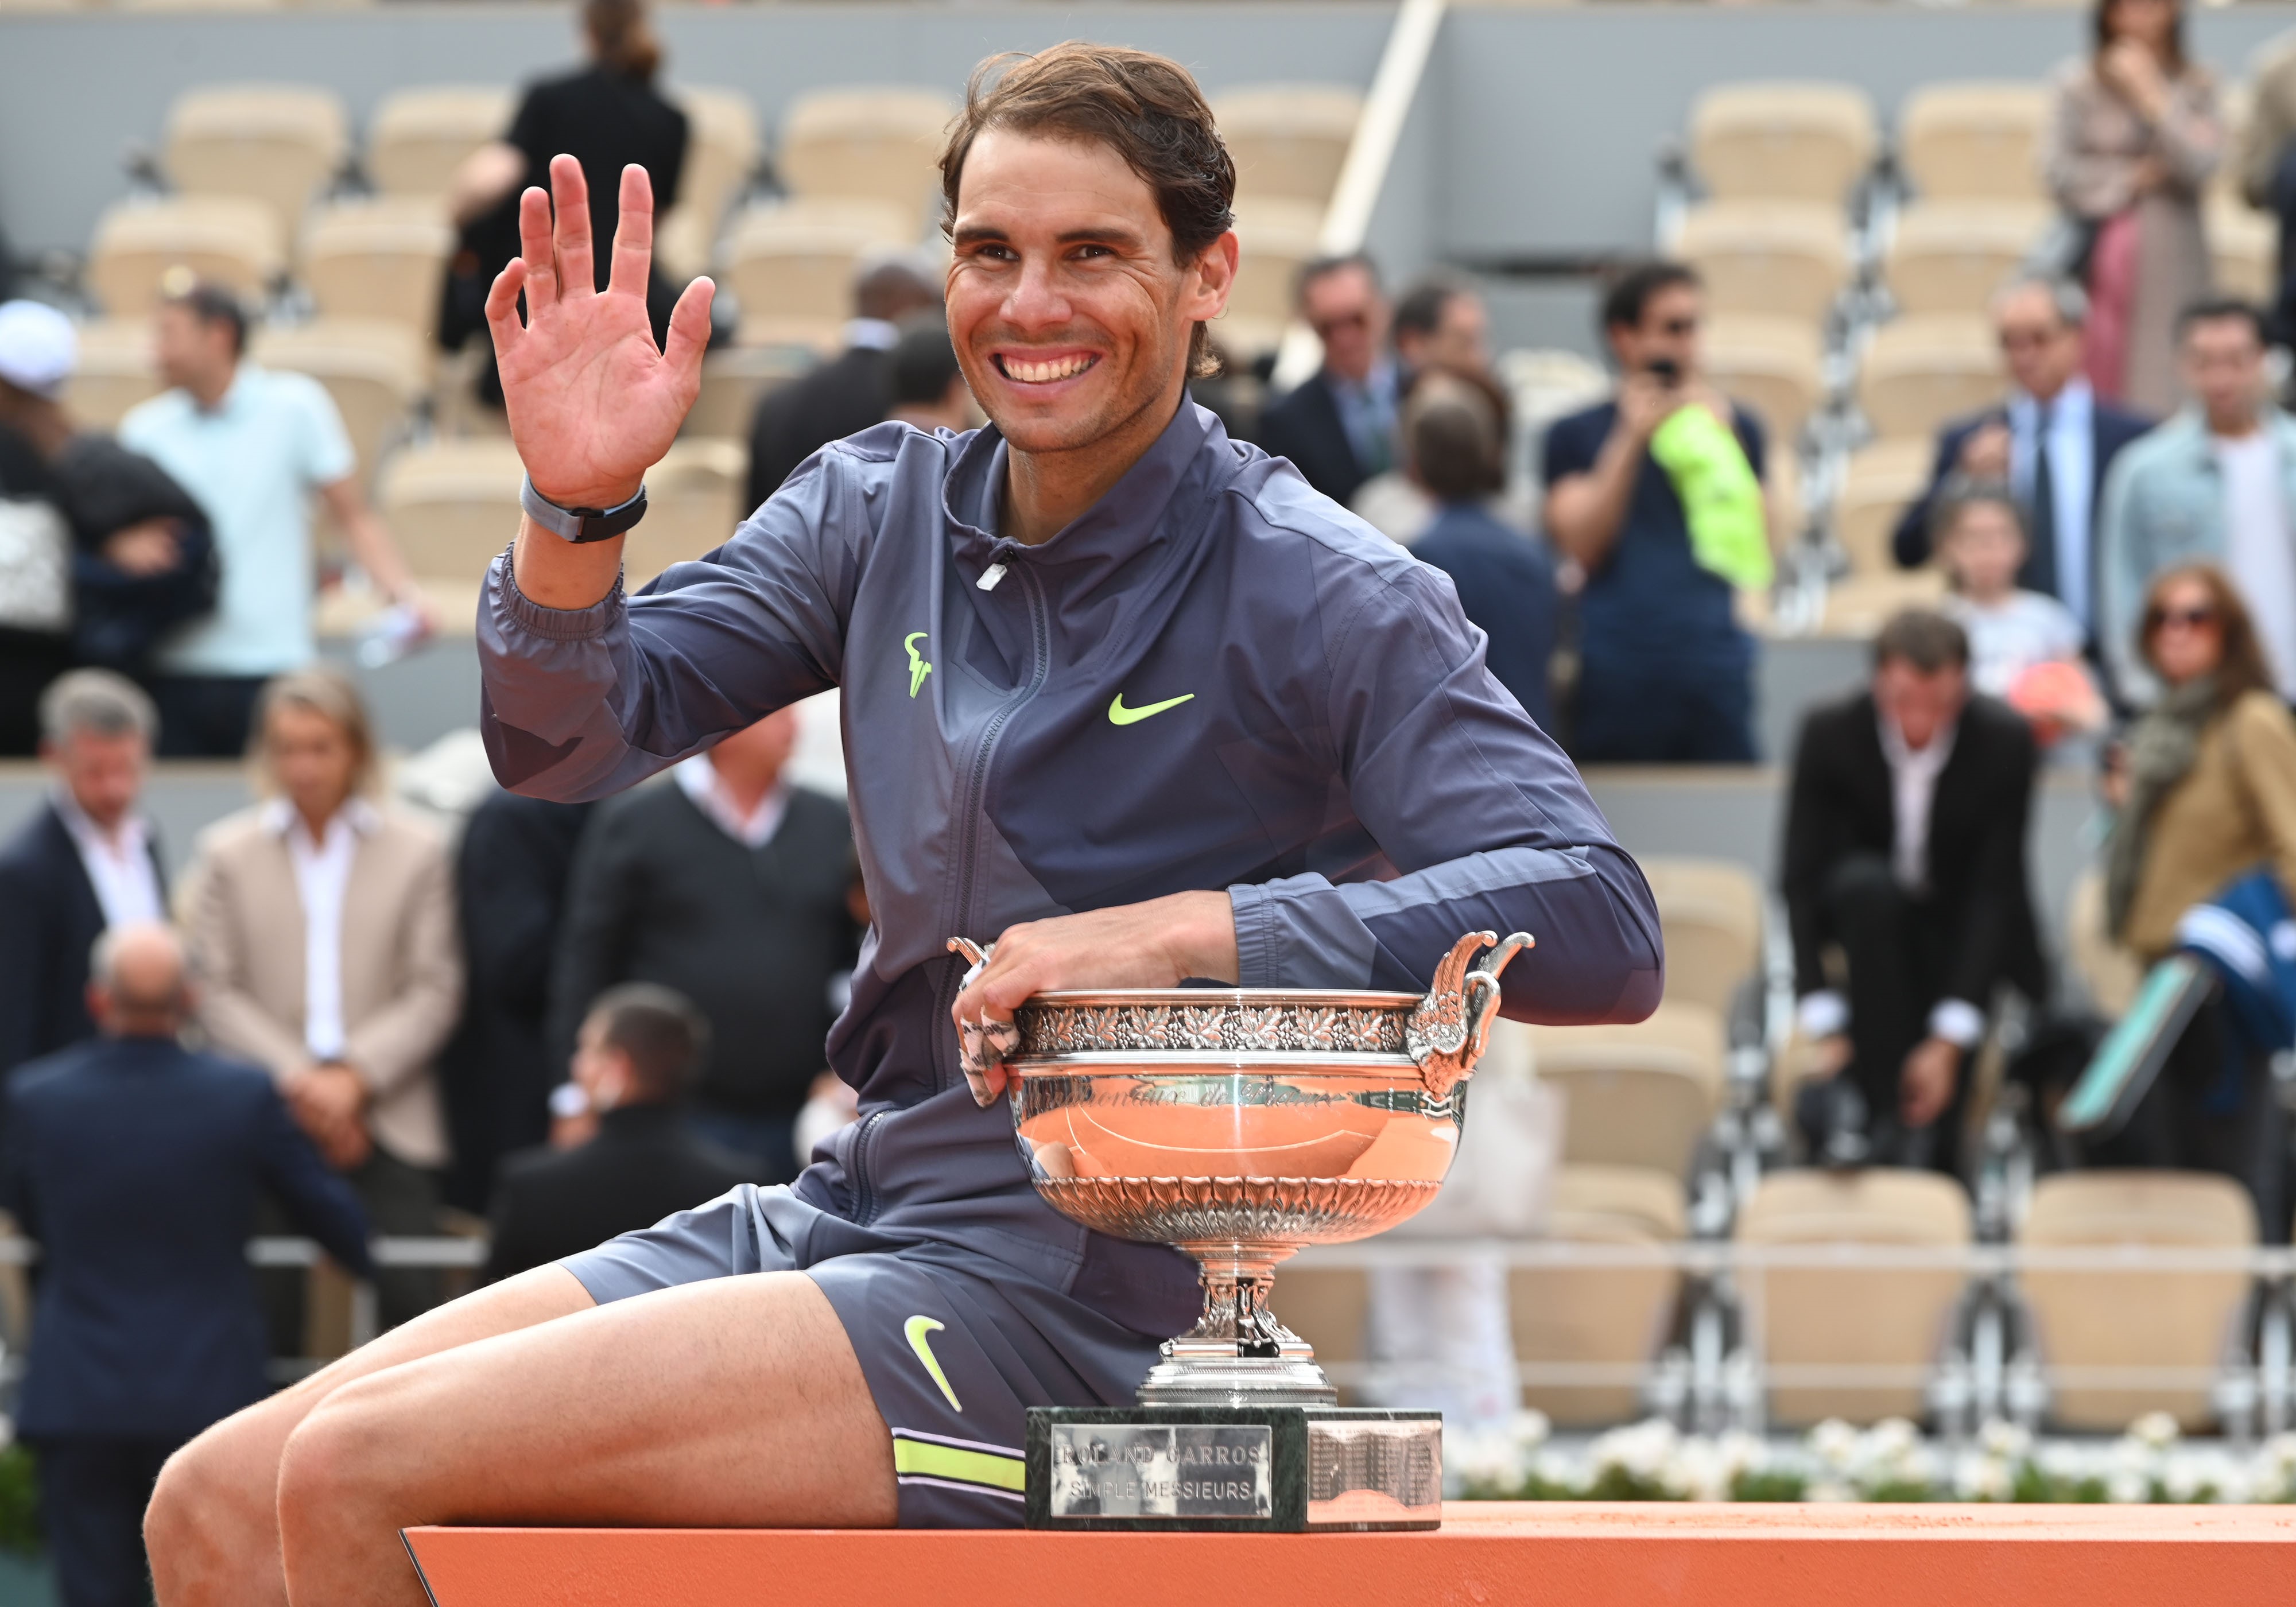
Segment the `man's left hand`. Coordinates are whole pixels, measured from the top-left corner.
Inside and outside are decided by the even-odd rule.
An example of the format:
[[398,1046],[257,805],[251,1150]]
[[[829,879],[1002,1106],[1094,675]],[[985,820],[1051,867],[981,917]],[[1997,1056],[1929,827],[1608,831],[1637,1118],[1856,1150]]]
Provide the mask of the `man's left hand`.
[[[996,938],[990,961],[956,998],[951,1013],[960,1029],[986,1021],[1010,1021],[1017,1006],[1035,994],[1065,989],[1170,988],[1193,978],[1234,983],[1239,974],[1232,904],[1225,892],[1199,891],[1013,926]],[[975,1096],[985,1106],[1004,1089],[1005,1077],[1000,1065],[989,1069],[985,1086],[976,1083]]]
[[1906,1057],[1900,1074],[1900,1118],[1908,1127],[1924,1127],[1939,1119],[1950,1103],[1956,1086],[1963,1053],[1957,1045],[1943,1038],[1932,1037],[1923,1040]]

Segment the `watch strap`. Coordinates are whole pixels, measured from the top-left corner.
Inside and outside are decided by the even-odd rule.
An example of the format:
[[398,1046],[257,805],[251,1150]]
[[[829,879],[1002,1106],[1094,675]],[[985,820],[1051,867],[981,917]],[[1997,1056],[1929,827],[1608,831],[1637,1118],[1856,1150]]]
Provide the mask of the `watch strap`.
[[538,526],[570,544],[583,544],[608,539],[624,533],[640,521],[646,509],[646,492],[643,483],[635,496],[613,508],[564,507],[546,498],[536,488],[529,476],[521,482],[521,504],[525,515]]

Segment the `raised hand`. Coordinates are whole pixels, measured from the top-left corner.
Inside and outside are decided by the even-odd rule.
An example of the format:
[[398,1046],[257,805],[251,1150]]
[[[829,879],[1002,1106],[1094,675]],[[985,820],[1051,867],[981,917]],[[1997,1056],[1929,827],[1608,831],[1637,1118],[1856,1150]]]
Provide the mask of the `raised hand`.
[[[622,170],[610,284],[596,291],[586,183],[578,160],[562,153],[550,163],[551,194],[529,187],[519,202],[521,256],[506,266],[490,291],[487,306],[514,444],[537,491],[561,506],[612,507],[634,496],[646,471],[665,455],[698,391],[714,286],[708,278],[695,280],[676,300],[665,349],[656,348],[646,311],[653,221],[650,179],[634,164]],[[523,325],[516,309],[521,291],[528,304]]]

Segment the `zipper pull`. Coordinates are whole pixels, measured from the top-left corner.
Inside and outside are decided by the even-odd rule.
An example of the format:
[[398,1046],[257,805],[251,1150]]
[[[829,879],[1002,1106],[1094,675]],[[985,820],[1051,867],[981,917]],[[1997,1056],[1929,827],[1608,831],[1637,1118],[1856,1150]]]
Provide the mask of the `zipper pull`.
[[984,592],[993,591],[1007,572],[1008,565],[1002,562],[996,562],[984,570],[977,583],[978,589]]

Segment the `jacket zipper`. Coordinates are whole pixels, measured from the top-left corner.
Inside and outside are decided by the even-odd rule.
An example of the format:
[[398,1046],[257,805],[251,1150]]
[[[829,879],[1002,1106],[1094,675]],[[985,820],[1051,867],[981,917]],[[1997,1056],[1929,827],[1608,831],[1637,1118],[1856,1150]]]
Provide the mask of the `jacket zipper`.
[[[987,776],[996,742],[1012,715],[1037,692],[1048,677],[1049,633],[1037,580],[1026,565],[1015,566],[1029,598],[1034,656],[1031,676],[1026,686],[991,716],[978,746],[972,768],[962,819],[966,823],[961,844],[956,916],[961,932],[968,923],[977,866],[979,836],[985,825],[980,817]],[[862,1226],[873,1222],[880,1204],[868,1166],[870,1144],[877,1122],[890,1111],[879,1111],[864,1118],[851,1149],[855,1197],[855,1220]],[[947,968],[939,1007],[944,1014],[953,1003],[961,970],[953,964]]]

